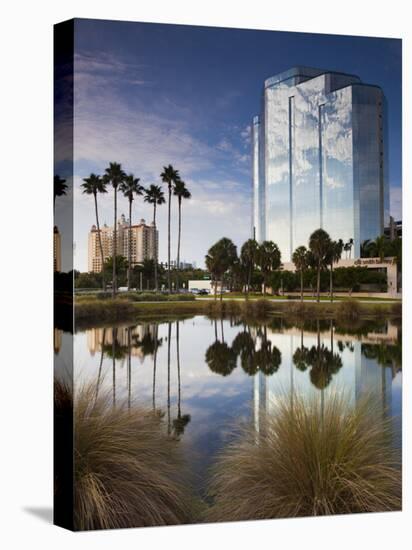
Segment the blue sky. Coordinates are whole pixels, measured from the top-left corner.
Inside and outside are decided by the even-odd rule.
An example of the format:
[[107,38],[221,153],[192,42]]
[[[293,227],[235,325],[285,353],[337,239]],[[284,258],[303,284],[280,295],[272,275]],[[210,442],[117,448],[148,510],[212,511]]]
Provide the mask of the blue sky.
[[[163,165],[171,163],[179,169],[194,197],[184,204],[182,258],[202,265],[206,249],[221,236],[231,237],[239,245],[249,236],[251,207],[250,124],[252,116],[258,113],[263,80],[298,64],[357,74],[364,82],[381,86],[388,101],[391,209],[396,218],[401,212],[401,40],[278,32],[88,20],[75,20],[75,165],[74,184],[75,210],[75,267],[83,271],[87,269],[87,234],[94,220],[93,201],[79,192],[80,180],[91,172],[102,173],[110,160],[121,162],[127,172],[133,172],[146,185],[160,182],[159,177]],[[166,259],[166,206],[159,211],[159,230],[161,234],[160,260]],[[102,222],[112,223],[112,192],[100,201]],[[152,210],[137,199],[133,218],[151,220]],[[119,212],[127,213],[127,202],[120,198]]]

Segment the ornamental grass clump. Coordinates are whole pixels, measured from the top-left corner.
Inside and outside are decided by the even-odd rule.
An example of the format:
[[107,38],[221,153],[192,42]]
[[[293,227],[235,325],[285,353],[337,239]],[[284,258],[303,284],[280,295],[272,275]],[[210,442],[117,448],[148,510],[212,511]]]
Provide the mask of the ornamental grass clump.
[[383,419],[382,410],[370,399],[364,399],[355,406],[349,405],[344,396],[336,394],[327,398],[323,408],[318,399],[306,400],[295,396],[293,402],[289,398],[282,399],[271,413],[262,413],[259,433],[251,425],[242,427],[233,440],[223,451],[214,467],[209,489],[212,505],[206,513],[206,521],[233,521],[367,512],[401,510],[401,473],[396,454],[392,449],[392,426],[390,421]]
[[[96,387],[82,387],[74,393],[74,530],[86,530],[181,524],[193,522],[199,509],[197,501],[187,480],[188,466],[182,442],[168,435],[161,415],[149,409],[133,406],[129,409],[126,403],[113,406],[109,394],[96,396]],[[64,403],[59,390],[59,402]]]

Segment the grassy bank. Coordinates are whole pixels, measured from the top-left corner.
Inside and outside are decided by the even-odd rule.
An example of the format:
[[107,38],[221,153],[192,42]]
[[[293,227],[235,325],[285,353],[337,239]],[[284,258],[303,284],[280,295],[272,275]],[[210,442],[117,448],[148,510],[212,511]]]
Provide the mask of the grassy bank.
[[212,317],[231,316],[241,316],[247,319],[256,319],[263,320],[271,316],[280,316],[293,320],[318,319],[335,319],[348,322],[353,322],[360,319],[389,317],[400,320],[402,316],[402,303],[366,303],[348,300],[341,302],[300,302],[296,301],[284,302],[267,300],[229,301],[204,301],[200,300],[178,301],[137,302],[119,298],[102,300],[83,297],[75,302],[75,318],[77,327],[82,328],[110,323],[117,323],[164,316],[176,318],[202,314]]

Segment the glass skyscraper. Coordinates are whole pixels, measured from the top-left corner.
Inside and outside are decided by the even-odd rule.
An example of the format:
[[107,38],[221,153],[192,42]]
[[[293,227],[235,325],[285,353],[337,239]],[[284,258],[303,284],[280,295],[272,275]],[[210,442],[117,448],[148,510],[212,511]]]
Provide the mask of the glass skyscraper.
[[364,84],[355,76],[305,67],[296,67],[265,80],[260,116],[254,116],[252,124],[253,234],[258,241],[271,240],[279,245],[284,263],[290,261],[293,251],[300,245],[307,246],[310,234],[320,227],[327,231],[333,239],[342,239],[345,243],[353,239],[352,257],[359,257],[361,243],[367,239],[374,239],[381,234],[389,220],[389,200],[386,174],[387,160],[385,149],[385,100],[381,89],[376,86]]

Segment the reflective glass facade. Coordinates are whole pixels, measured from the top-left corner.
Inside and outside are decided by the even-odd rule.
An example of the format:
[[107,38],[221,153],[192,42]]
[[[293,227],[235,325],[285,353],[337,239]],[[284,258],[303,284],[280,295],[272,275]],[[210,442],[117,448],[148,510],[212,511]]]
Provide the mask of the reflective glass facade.
[[387,188],[385,175],[386,165],[384,142],[384,98],[380,88],[363,84],[357,76],[325,72],[314,68],[297,67],[265,81],[261,115],[254,118],[252,135],[253,149],[254,228],[257,240],[270,239],[277,243],[281,249],[283,261],[290,261],[294,249],[301,245],[307,245],[310,234],[321,226],[333,239],[354,240],[353,257],[360,256],[360,243],[366,239],[373,239],[382,233],[389,209]]

